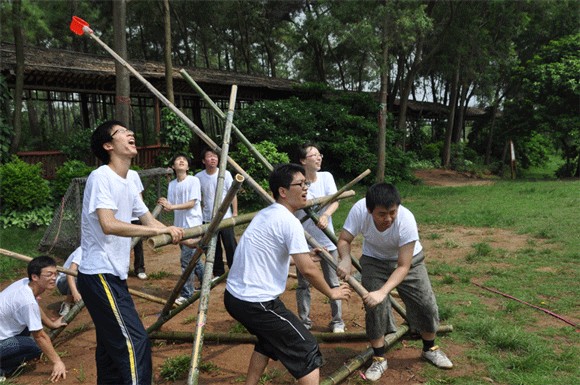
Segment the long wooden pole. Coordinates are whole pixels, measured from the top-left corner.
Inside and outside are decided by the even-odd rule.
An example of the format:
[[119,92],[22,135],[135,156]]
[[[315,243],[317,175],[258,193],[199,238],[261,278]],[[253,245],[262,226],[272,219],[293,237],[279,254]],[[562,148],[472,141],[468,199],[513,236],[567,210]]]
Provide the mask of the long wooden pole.
[[[216,247],[218,240],[217,232],[211,238],[210,246],[206,257],[205,270],[202,284],[200,304],[198,308],[198,314],[196,326],[194,334],[194,340],[188,380],[188,385],[197,385],[199,378],[199,366],[201,362],[201,352],[203,344],[204,334],[210,295],[210,282],[212,278]],[[234,112],[237,92],[237,86],[233,85],[231,91],[228,112],[224,131],[222,147],[222,156],[220,157],[218,177],[214,200],[214,205],[212,211],[212,219],[219,210],[224,187],[227,161],[226,158],[228,154]],[[219,258],[223,258],[220,254]]]
[[[156,303],[165,304],[166,300],[129,288],[129,291],[132,295],[143,298]],[[26,262],[30,262],[33,258],[4,249],[0,248],[0,254],[1,254]],[[57,271],[62,272],[66,274],[71,275],[76,277],[78,272],[70,270],[60,266],[57,266]]]
[[[204,341],[217,342],[221,344],[252,344],[257,342],[257,337],[249,333],[209,332],[204,332]],[[312,332],[312,335],[320,342],[334,343],[335,342],[352,342],[367,341],[368,339],[365,332],[347,333],[317,332]],[[149,338],[153,340],[163,340],[185,342],[194,342],[194,333],[175,331],[157,331],[149,334]]]
[[[100,45],[116,60],[130,72],[165,105],[173,112],[183,120],[186,125],[215,152],[221,154],[222,150],[213,140],[170,101],[138,72],[128,63],[98,37],[94,33],[88,26],[84,26],[81,30]],[[271,198],[267,192],[240,166],[229,156],[224,156],[232,167],[243,176],[245,180],[266,202],[271,202]]]
[[[161,212],[163,207],[162,205],[158,204],[157,204],[152,212],[151,212],[154,218],[157,218]],[[133,249],[136,245],[142,238],[143,237],[133,237],[131,241],[131,249]]]
[[[252,213],[243,214],[236,217],[232,217],[222,220],[218,225],[217,230],[236,226],[241,224],[245,224],[250,222],[258,212],[257,211]],[[166,234],[155,236],[148,238],[147,243],[149,247],[156,248],[172,244],[172,238]],[[202,236],[206,233],[210,225],[208,223],[200,226],[184,229],[184,235],[183,239],[187,239]],[[306,207],[317,205],[322,205],[327,204],[333,196],[332,194],[327,196],[315,198],[307,201]],[[343,192],[337,199],[346,199],[354,196],[356,194],[353,190]]]
[[[208,104],[216,113],[221,119],[227,119],[227,116],[207,94],[203,90],[189,75],[184,69],[179,71],[182,76],[198,93]],[[237,137],[260,162],[262,164],[270,171],[274,170],[268,161],[251,143],[236,126],[232,122],[232,130]]]
[[[373,348],[369,348],[364,351],[343,364],[343,366],[321,381],[319,385],[335,385],[340,383],[347,377],[355,371],[373,356]],[[406,324],[402,324],[395,333],[387,334],[384,339],[387,350],[391,348],[398,340],[408,333],[410,327]],[[450,324],[449,326],[440,326],[437,333],[450,332],[454,329]]]

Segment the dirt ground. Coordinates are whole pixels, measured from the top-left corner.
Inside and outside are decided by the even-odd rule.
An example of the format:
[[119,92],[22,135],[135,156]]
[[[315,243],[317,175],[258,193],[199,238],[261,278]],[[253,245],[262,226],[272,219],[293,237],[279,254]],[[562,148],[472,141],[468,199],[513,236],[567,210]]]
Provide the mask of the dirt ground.
[[[96,374],[94,361],[95,345],[95,331],[88,313],[84,309],[56,340],[57,351],[61,354],[68,370],[68,377],[62,384],[96,383]],[[199,384],[237,384],[243,382],[253,345],[243,343],[226,343],[205,339],[201,355],[203,366],[209,369],[200,372]],[[451,260],[464,257],[473,243],[493,239],[494,247],[500,247],[506,250],[517,250],[525,244],[526,238],[500,229],[445,229],[445,238],[459,247],[443,249],[431,246],[438,240],[429,240],[423,235],[443,230],[421,226],[422,241],[430,259]],[[145,248],[147,274],[154,275],[144,282],[131,275],[128,281],[130,287],[160,298],[168,298],[179,276],[179,249],[175,246],[166,246],[156,251]],[[387,353],[389,367],[387,372],[377,384],[389,385],[393,384],[402,385],[421,384],[428,380],[419,374],[426,363],[421,360],[419,345],[403,339]],[[320,343],[325,362],[321,370],[321,379],[328,377],[353,358],[367,350],[369,345],[364,340],[356,342]],[[205,327],[206,333],[229,333],[236,324],[223,307],[224,282],[212,289]],[[186,380],[166,381],[160,378],[161,367],[167,359],[181,355],[192,356],[192,342],[175,342],[153,340],[153,363],[156,383],[186,384]],[[463,353],[469,347],[457,345],[441,334],[438,341],[455,364],[455,368],[447,373],[450,378],[477,370],[467,360]],[[352,299],[343,305],[343,316],[349,333],[364,332],[364,312],[360,298],[354,292]],[[191,333],[195,330],[199,302],[195,302],[163,326],[161,331],[178,331]],[[417,175],[428,184],[443,185],[457,185],[489,182],[442,170]],[[313,289],[312,314],[314,332],[327,332],[330,310],[326,298]],[[44,358],[35,364],[34,368],[11,380],[15,384],[46,384],[52,365]],[[134,296],[136,306],[146,327],[154,323],[163,305]],[[270,377],[268,384],[295,384],[294,380],[278,362],[271,362],[267,369]],[[62,297],[52,294],[45,294],[39,302],[50,314],[56,317]],[[289,308],[295,310],[295,279],[290,277],[282,299]],[[363,383],[361,376],[367,365],[363,365],[341,383],[348,384]],[[360,255],[360,244],[356,244],[353,254]],[[3,282],[2,289],[10,282]]]

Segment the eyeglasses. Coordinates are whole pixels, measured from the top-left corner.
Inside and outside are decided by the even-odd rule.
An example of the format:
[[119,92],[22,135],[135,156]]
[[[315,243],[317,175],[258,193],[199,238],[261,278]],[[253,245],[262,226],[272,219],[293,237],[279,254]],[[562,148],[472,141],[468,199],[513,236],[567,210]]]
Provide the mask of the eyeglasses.
[[40,276],[47,278],[49,278],[56,277],[58,273],[56,272],[50,272],[46,273],[41,273]]
[[299,186],[303,189],[305,188],[303,187],[309,188],[311,184],[311,182],[304,181],[300,181],[302,182],[294,183],[293,183],[288,186]]
[[124,128],[120,128],[116,130],[111,134],[111,138],[112,137],[116,134],[120,132],[121,134],[125,134],[134,135],[134,132],[128,129]]
[[324,158],[324,155],[320,153],[316,154],[307,155],[306,158],[316,157],[320,157],[321,159]]

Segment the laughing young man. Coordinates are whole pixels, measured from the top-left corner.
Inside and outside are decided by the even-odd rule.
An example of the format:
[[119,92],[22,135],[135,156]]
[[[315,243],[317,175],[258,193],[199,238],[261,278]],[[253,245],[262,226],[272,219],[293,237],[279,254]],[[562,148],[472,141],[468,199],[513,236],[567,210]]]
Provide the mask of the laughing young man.
[[0,292],[0,382],[5,381],[5,376],[14,373],[23,362],[40,357],[43,352],[54,365],[49,379],[53,382],[66,379],[66,367],[54,348],[49,336],[43,330],[43,323],[52,328],[56,328],[66,325],[61,317],[54,321],[45,316],[36,299],[47,290],[52,291],[56,286],[57,271],[55,260],[47,256],[41,256],[31,260],[27,266],[28,278],[24,278],[12,284]]
[[228,277],[224,299],[225,308],[231,316],[245,326],[247,330],[258,338],[249,365],[245,385],[257,385],[270,359],[279,360],[296,379],[299,385],[314,385],[319,383],[319,368],[322,364],[322,357],[316,340],[297,316],[287,309],[279,297],[285,291],[290,261],[293,260],[297,268],[314,287],[333,300],[349,299],[351,289],[346,285],[333,288],[329,287],[313,258],[316,250],[310,251],[300,221],[292,214],[306,205],[308,185],[305,178],[303,166],[293,164],[284,164],[276,167],[270,176],[269,183],[275,202],[260,211],[251,222],[240,239]]
[[[152,366],[150,342],[128,290],[127,281],[130,261],[131,237],[146,237],[169,233],[176,244],[183,236],[183,229],[165,225],[155,219],[144,203],[136,186],[127,176],[132,159],[137,155],[134,132],[124,127],[120,121],[103,122],[93,133],[91,139],[91,150],[104,164],[89,175],[84,192],[81,230],[82,262],[79,268],[77,285],[95,326],[97,341],[95,356],[97,365],[97,384],[150,384],[152,379]],[[138,217],[142,225],[131,224],[132,216]]]
[[439,321],[438,308],[425,265],[422,245],[419,240],[418,228],[413,214],[401,204],[400,196],[394,185],[386,183],[378,183],[369,188],[365,198],[360,200],[351,208],[338,241],[340,260],[337,272],[340,277],[347,278],[351,271],[351,243],[357,235],[362,234],[363,242],[361,265],[362,284],[369,292],[363,299],[366,310],[366,333],[374,350],[373,362],[365,373],[366,378],[372,381],[378,381],[387,368],[384,337],[389,331],[391,311],[388,294],[396,288],[406,307],[410,329],[419,331],[423,341],[422,357],[440,368],[450,369],[453,365],[442,350],[434,344]]

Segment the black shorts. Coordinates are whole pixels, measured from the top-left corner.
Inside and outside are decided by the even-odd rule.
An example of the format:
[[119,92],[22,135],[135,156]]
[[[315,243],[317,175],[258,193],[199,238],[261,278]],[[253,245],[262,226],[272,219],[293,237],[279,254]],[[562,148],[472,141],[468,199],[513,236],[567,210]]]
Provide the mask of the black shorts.
[[295,314],[288,310],[280,299],[264,302],[248,302],[237,299],[226,290],[224,294],[224,305],[229,314],[243,325],[251,334],[255,335],[258,339],[254,349],[257,352],[282,363],[295,379],[299,379],[305,376],[322,365],[322,357],[316,339],[305,327]]

